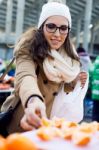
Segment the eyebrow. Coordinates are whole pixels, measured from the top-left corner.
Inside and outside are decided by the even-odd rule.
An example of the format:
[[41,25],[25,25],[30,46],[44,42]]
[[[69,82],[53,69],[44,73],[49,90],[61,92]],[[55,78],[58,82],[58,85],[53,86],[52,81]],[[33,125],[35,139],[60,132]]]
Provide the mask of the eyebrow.
[[58,25],[55,23],[49,22],[44,24],[54,24],[58,27],[62,26],[63,25],[69,26],[67,25],[69,24],[64,24]]

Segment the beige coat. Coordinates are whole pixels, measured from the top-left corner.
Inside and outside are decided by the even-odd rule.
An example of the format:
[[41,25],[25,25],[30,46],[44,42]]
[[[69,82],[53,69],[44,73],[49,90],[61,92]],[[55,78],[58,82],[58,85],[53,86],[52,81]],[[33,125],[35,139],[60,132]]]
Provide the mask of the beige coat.
[[[32,95],[36,94],[42,97],[46,105],[46,110],[48,118],[50,115],[51,110],[54,98],[57,94],[59,90],[60,86],[60,84],[57,84],[48,80],[44,74],[44,73],[41,68],[38,76],[37,78],[36,72],[37,64],[35,64],[30,55],[29,51],[30,50],[25,48],[19,49],[19,48],[23,42],[24,43],[27,39],[26,38],[22,38],[22,39],[16,47],[14,51],[14,55],[16,56],[16,69],[15,88],[15,93],[13,94],[9,97],[7,99],[0,110],[5,111],[11,106],[13,107],[20,98],[21,102],[19,106],[18,106],[14,114],[11,122],[8,128],[8,130],[11,134],[11,132],[22,131],[22,130],[20,127],[20,120],[22,117],[24,113],[24,109],[28,98]],[[68,88],[67,88],[68,90],[70,89]],[[69,85],[68,87],[70,87]]]

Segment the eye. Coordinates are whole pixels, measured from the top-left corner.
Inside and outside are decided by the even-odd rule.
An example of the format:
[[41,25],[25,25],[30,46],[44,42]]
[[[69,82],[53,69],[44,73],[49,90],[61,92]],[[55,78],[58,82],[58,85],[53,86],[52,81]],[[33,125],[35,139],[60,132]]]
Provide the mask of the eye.
[[59,28],[64,31],[68,29],[68,26],[64,25],[63,25]]
[[50,24],[46,24],[47,28],[52,29],[56,28],[56,25],[52,23],[48,23]]

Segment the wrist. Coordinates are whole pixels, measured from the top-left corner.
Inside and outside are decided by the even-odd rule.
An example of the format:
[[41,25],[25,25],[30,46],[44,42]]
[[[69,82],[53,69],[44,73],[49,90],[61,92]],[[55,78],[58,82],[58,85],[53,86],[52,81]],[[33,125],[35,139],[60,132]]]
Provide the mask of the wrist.
[[39,101],[41,100],[37,97],[32,97],[28,100],[27,105],[27,106],[32,103],[35,103],[33,102],[39,100]]
[[30,104],[37,100],[44,102],[43,101],[42,97],[39,96],[39,95],[33,95],[29,97],[26,104],[26,107]]

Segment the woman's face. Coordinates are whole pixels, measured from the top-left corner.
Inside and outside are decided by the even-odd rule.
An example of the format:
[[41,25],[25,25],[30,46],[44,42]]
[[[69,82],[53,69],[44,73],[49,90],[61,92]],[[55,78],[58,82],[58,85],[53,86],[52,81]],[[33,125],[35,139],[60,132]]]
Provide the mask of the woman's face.
[[61,16],[51,16],[53,17],[49,17],[44,24],[43,30],[44,34],[45,37],[50,46],[51,49],[59,49],[63,44],[67,36],[69,28],[68,30],[68,21],[65,17]]

